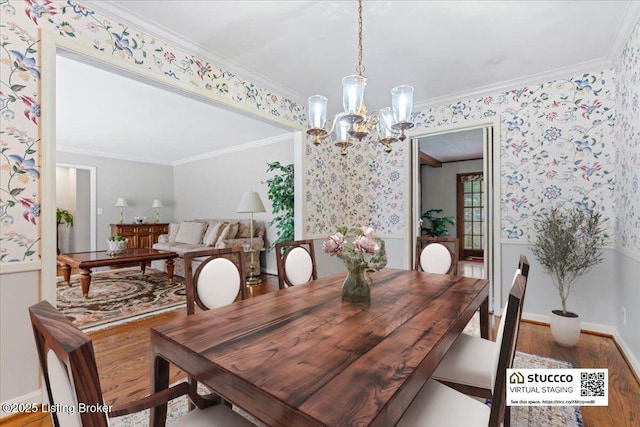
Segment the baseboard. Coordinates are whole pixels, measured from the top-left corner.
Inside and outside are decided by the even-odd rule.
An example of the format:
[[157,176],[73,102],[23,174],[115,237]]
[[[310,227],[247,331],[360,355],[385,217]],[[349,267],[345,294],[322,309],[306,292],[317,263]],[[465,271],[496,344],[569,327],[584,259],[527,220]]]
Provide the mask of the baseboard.
[[[618,332],[616,328],[606,325],[588,322],[581,322],[581,331],[587,333],[596,334],[611,337],[616,345],[620,350],[623,356],[639,383],[640,383],[640,362],[633,352],[631,350],[624,339]],[[545,325],[549,325],[549,316],[524,312],[521,319]]]
[[31,404],[35,404],[39,405],[43,402],[41,390],[37,390],[35,391],[15,398],[1,403],[1,407],[0,414],[0,419],[6,418],[26,412],[24,411],[18,411],[10,412],[4,410],[8,409],[14,406],[20,407],[20,405]]
[[618,332],[617,329],[613,336],[614,341],[620,350],[628,364],[631,368],[637,380],[640,384],[640,362],[633,352],[631,350],[626,342]]
[[268,269],[264,268],[265,269],[261,269],[262,274],[263,273],[277,276],[278,275],[277,270]]

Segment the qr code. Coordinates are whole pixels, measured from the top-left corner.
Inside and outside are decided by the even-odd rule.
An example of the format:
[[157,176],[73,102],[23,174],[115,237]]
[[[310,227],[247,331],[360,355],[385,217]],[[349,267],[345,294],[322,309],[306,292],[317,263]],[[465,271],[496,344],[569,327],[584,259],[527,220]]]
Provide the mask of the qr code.
[[605,395],[605,374],[602,372],[598,372],[592,373],[582,372],[580,380],[581,384],[581,397],[589,396],[604,397]]

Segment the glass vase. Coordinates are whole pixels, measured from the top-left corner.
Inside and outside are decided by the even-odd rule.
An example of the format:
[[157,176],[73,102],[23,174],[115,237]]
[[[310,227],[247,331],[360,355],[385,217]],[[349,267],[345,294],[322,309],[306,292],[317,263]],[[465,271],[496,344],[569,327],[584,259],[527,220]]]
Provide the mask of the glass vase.
[[365,271],[365,267],[361,265],[353,266],[347,265],[348,273],[344,281],[342,289],[342,300],[346,302],[356,303],[369,302],[371,293],[370,288],[372,281],[370,277]]

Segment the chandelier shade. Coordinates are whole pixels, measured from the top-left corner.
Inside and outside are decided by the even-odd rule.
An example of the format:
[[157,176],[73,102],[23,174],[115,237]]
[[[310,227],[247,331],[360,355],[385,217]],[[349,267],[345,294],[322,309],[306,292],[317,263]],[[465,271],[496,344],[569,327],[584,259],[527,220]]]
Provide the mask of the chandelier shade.
[[362,0],[359,0],[358,17],[358,53],[358,64],[356,68],[357,74],[343,77],[343,111],[335,116],[329,130],[326,129],[327,98],[320,95],[309,96],[308,117],[309,127],[306,134],[314,137],[313,143],[317,146],[323,140],[332,135],[335,129],[336,146],[341,147],[341,155],[347,155],[347,147],[352,146],[351,139],[361,140],[372,132],[377,131],[379,142],[384,145],[386,152],[391,152],[391,143],[406,139],[404,131],[415,126],[411,120],[413,105],[413,88],[404,84],[393,88],[391,92],[392,98],[391,107],[382,108],[379,112],[368,113],[364,102],[367,79],[363,74],[365,68],[362,63]]
[[324,128],[326,124],[326,111],[328,99],[325,97],[320,95],[316,95],[309,98],[308,120],[310,128]]

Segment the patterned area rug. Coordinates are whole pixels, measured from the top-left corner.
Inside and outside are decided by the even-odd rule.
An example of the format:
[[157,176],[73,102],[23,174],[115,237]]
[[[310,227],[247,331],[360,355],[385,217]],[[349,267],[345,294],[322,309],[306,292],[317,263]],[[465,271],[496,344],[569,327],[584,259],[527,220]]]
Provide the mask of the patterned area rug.
[[147,268],[144,276],[138,267],[92,273],[89,295],[88,299],[83,298],[80,285],[80,275],[72,275],[70,282],[70,287],[65,284],[62,278],[58,278],[57,285],[57,308],[78,327],[85,331],[89,329],[95,330],[97,326],[105,327],[149,316],[160,312],[186,305],[186,293],[183,283],[184,279],[178,276],[174,276],[174,283],[169,284],[166,273],[156,270]]
[[[516,427],[583,427],[580,407],[574,407],[549,406],[550,407],[511,407],[511,426]],[[572,368],[571,363],[520,352],[516,352],[514,363],[516,367],[523,368]],[[111,419],[110,426],[115,427],[130,427],[144,425],[148,422],[149,410],[127,416]],[[187,411],[187,397],[181,397],[169,403],[167,419],[167,425],[176,420]],[[234,406],[234,410],[248,419],[258,427],[268,427],[239,408]],[[199,383],[199,391],[204,394],[209,392]]]
[[[556,427],[582,427],[583,425],[580,406],[515,406],[511,408],[511,426],[518,427],[537,426]],[[571,363],[517,351],[514,360],[514,367],[518,368],[547,369],[569,368],[573,367]]]

